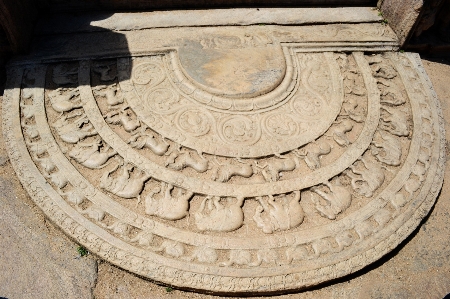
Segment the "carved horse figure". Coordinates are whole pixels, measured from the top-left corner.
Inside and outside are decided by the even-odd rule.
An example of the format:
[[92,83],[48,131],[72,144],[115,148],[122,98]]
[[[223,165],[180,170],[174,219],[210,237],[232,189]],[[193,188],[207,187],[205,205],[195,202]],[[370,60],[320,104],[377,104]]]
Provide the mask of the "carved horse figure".
[[[140,194],[142,192],[145,183],[151,176],[141,171],[140,173],[133,177],[130,176],[131,171],[136,167],[127,163],[124,167],[122,162],[121,164],[119,164],[111,170],[103,174],[100,180],[100,188],[108,191],[118,196],[129,199],[132,198],[138,198],[137,205],[141,201]],[[111,174],[119,168],[119,166],[122,166],[122,171],[120,175],[116,178],[110,177]]]
[[[214,196],[216,197],[207,196],[202,202],[198,211],[194,213],[195,221],[198,229],[202,231],[208,230],[209,231],[214,231],[227,232],[235,230],[242,226],[244,218],[243,212],[241,208],[244,201],[243,197],[237,199],[237,201],[229,206],[225,206],[220,203],[220,197]],[[203,214],[207,201],[208,203],[208,208],[209,214]]]
[[[168,220],[178,220],[183,218],[188,215],[189,201],[193,195],[193,192],[187,191],[183,194],[180,188],[176,197],[172,196],[173,185],[164,183],[161,183],[163,190],[158,187],[153,190],[146,196],[145,201],[145,212],[150,215],[155,215]],[[154,198],[154,194],[162,192],[164,194],[162,198],[158,200]]]
[[240,176],[246,178],[248,178],[252,176],[254,172],[253,168],[251,165],[244,162],[239,159],[237,159],[238,162],[242,164],[243,165],[225,164],[220,164],[215,157],[215,161],[218,166],[216,169],[212,179],[221,182],[226,182],[232,178],[230,177],[236,176]]
[[279,159],[273,161],[267,162],[265,166],[261,166],[255,161],[257,167],[261,169],[261,173],[266,181],[271,182],[278,181],[280,178],[280,172],[287,171],[292,171],[298,167],[300,167],[300,163],[298,157],[296,156],[292,158],[275,154]]
[[194,157],[191,153],[184,149],[180,150],[180,146],[177,150],[173,150],[169,156],[165,164],[167,167],[177,170],[181,170],[186,167],[190,167],[198,172],[203,173],[209,169],[209,163],[207,159],[203,156],[201,152],[197,152],[198,157]]
[[[268,195],[269,199],[264,201],[262,197],[256,197],[260,204],[257,208],[253,217],[258,227],[262,229],[264,233],[272,233],[275,231],[281,231],[293,228],[301,224],[304,218],[304,212],[299,202],[301,198],[300,191],[294,191],[294,197],[290,201],[286,195],[279,201],[276,201],[272,195]],[[262,217],[262,211],[268,212],[268,219],[264,220]]]
[[73,117],[63,115],[55,121],[52,125],[55,129],[63,141],[70,143],[76,143],[85,138],[97,134],[97,133],[93,127],[89,122],[88,118],[84,115],[82,115],[77,119],[71,122],[67,120]]
[[141,125],[139,120],[135,116],[133,119],[133,113],[129,110],[127,106],[125,106],[121,108],[110,112],[105,116],[105,121],[108,123],[116,125],[122,125],[125,130],[125,131],[130,132],[134,131],[136,129]]
[[97,86],[92,89],[95,90],[95,91],[97,95],[102,96],[106,98],[106,102],[110,110],[113,106],[117,105],[122,104],[124,101],[122,96],[118,96],[118,87],[117,83],[115,83],[111,85],[103,85]]
[[353,124],[350,120],[346,119],[338,123],[332,130],[332,136],[336,143],[341,146],[348,146],[350,143],[350,141],[346,135],[346,133],[351,131],[352,130],[354,125]]
[[329,192],[325,192],[321,190],[316,187],[312,187],[311,190],[321,196],[329,205],[323,205],[318,201],[313,198],[315,205],[316,209],[320,212],[320,214],[332,220],[335,219],[338,214],[346,210],[350,205],[352,200],[352,196],[350,191],[346,188],[340,184],[338,179],[334,185],[329,182],[322,183],[329,188]]
[[[67,154],[72,158],[84,166],[93,169],[97,169],[105,167],[108,164],[104,164],[109,160],[109,158],[113,156],[117,153],[113,148],[112,150],[108,144],[105,145],[103,153],[101,150],[102,140],[94,140],[93,142],[87,143],[78,142],[72,150]],[[111,149],[111,151],[108,150]]]
[[294,153],[295,154],[300,157],[304,158],[305,162],[310,169],[317,169],[321,167],[321,163],[320,158],[321,156],[329,154],[331,151],[332,147],[328,142],[324,141],[317,143],[313,143],[306,149],[295,150]]
[[110,81],[116,78],[116,74],[113,72],[110,71],[112,70],[110,66],[111,65],[113,64],[97,64],[93,66],[92,70],[96,73],[100,75],[100,80],[103,81]]
[[[50,102],[54,110],[62,114],[62,113],[70,111],[77,108],[81,108],[82,106],[81,100],[79,98],[80,93],[78,89],[61,88],[57,88],[57,89],[50,92],[49,93]],[[77,100],[72,100],[75,98]]]
[[151,150],[155,155],[161,156],[165,154],[169,148],[169,144],[163,138],[162,141],[164,142],[158,142],[154,135],[150,132],[146,131],[147,128],[145,126],[141,126],[138,132],[134,133],[128,142],[132,147],[141,149],[145,147]]

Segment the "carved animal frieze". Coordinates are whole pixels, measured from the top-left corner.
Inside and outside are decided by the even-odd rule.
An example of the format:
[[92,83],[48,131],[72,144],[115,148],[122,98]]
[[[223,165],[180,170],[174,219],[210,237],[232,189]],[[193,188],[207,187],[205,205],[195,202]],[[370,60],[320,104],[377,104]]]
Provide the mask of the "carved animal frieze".
[[272,160],[266,163],[264,166],[259,164],[255,161],[257,169],[258,167],[261,173],[266,181],[270,182],[279,181],[281,172],[288,171],[292,171],[300,166],[299,158],[296,156],[291,157],[283,156],[276,154],[279,159]]
[[131,244],[132,243],[136,243],[142,246],[148,247],[152,245],[154,239],[154,235],[153,232],[145,230],[139,232],[136,236],[130,239]]
[[346,173],[351,179],[351,184],[354,190],[360,194],[366,197],[371,197],[378,188],[383,184],[385,177],[384,171],[382,167],[376,163],[369,160],[365,158],[361,158],[360,161],[359,166],[355,165],[350,166],[351,171],[347,171]]
[[[193,192],[188,191],[184,191],[184,195],[182,189],[179,188],[174,197],[172,194],[174,187],[172,184],[161,183],[161,188],[156,188],[149,193],[145,198],[145,212],[149,215],[155,215],[168,220],[178,220],[183,218],[188,215],[189,201],[193,195]],[[163,195],[160,199],[155,199],[155,194],[160,193]]]
[[331,131],[331,135],[337,144],[341,146],[347,146],[351,143],[346,134],[352,130],[354,126],[353,122],[347,119],[344,119],[336,124],[336,125],[332,127]]
[[336,236],[336,242],[338,245],[337,252],[341,252],[343,250],[347,247],[351,246],[355,240],[355,238],[353,234],[349,231],[347,230],[343,232]]
[[[332,147],[329,143],[325,141],[320,141],[322,142],[311,143],[307,148],[303,148],[293,152],[299,156],[303,157],[307,165],[310,169],[317,169],[321,167],[321,156],[326,155],[330,153],[332,149]],[[335,133],[333,134],[336,134],[336,130],[334,131]]]
[[96,139],[90,142],[79,142],[69,151],[68,155],[79,163],[86,167],[93,169],[97,169],[102,168],[108,165],[107,163],[110,158],[116,155],[117,152],[108,145],[103,145],[101,140]]
[[123,95],[122,97],[118,90],[118,85],[115,83],[111,85],[100,85],[93,88],[94,92],[99,96],[105,97],[109,109],[111,109],[115,106],[123,103],[124,102]]
[[286,259],[287,259],[286,263],[289,264],[293,262],[294,261],[301,261],[311,259],[311,255],[310,255],[306,246],[302,245],[298,245],[296,246],[288,247],[286,250]]
[[210,169],[209,163],[207,159],[200,153],[195,154],[184,149],[174,149],[169,155],[165,163],[167,167],[177,170],[181,170],[187,167],[189,167],[195,170],[200,173],[202,173]]
[[364,121],[366,112],[361,103],[356,97],[346,97],[345,101],[342,108],[344,113],[342,113],[342,116],[347,116],[352,120],[356,122],[361,123]]
[[[220,197],[214,196],[215,197],[207,196],[203,200],[198,210],[194,214],[195,222],[199,230],[204,231],[215,231],[224,232],[233,231],[239,228],[243,225],[244,218],[244,214],[241,208],[245,198],[237,198],[236,200],[228,198],[222,200]],[[220,201],[226,201],[228,205],[225,205]]]
[[65,175],[59,170],[57,170],[49,174],[43,173],[44,177],[48,178],[58,189],[61,189],[65,187],[69,182],[69,181]]
[[98,63],[94,64],[92,69],[93,71],[94,72],[100,75],[100,80],[105,82],[114,80],[116,77],[116,73],[112,71],[112,67],[111,69],[112,64],[109,64]]
[[123,127],[125,131],[130,132],[131,132],[137,129],[141,124],[139,120],[129,108],[125,106],[124,106],[120,108],[112,111],[108,113],[105,117],[105,121],[110,124],[119,125],[119,124]]
[[159,156],[165,155],[169,147],[169,145],[163,138],[161,142],[157,140],[154,134],[148,131],[145,126],[140,126],[140,130],[135,131],[132,136],[128,141],[128,142],[132,147],[141,149],[146,148],[150,149],[153,153]]
[[[74,144],[87,137],[93,136],[97,134],[96,130],[94,129],[92,125],[84,114],[75,114],[69,116],[63,115],[53,122],[52,126],[56,131],[61,139],[65,142]],[[79,118],[73,119],[78,116]]]
[[60,87],[48,93],[48,94],[52,108],[57,112],[62,113],[70,111],[77,108],[81,108],[82,104],[79,97],[79,90],[75,88],[75,89],[64,88]]
[[163,252],[172,257],[178,258],[185,254],[185,250],[184,245],[180,243],[172,240],[166,240],[162,242],[161,246],[152,248],[153,251],[159,252]]
[[373,146],[371,150],[372,154],[381,162],[387,165],[396,166],[400,165],[401,161],[402,150],[401,141],[397,138],[391,134],[383,131],[378,131],[375,135],[372,142]]
[[226,182],[230,180],[234,176],[238,176],[242,177],[247,178],[251,177],[254,173],[254,169],[251,164],[249,164],[243,160],[237,159],[238,164],[222,164],[215,158],[215,162],[217,165],[212,179],[221,182]]
[[396,86],[394,82],[391,82],[387,80],[379,78],[377,81],[379,82],[378,87],[380,88],[381,92],[381,103],[384,104],[396,105],[400,105],[405,104],[406,100],[402,93],[399,89],[398,86]]
[[219,265],[229,267],[233,265],[249,266],[251,264],[252,258],[251,254],[249,251],[243,250],[231,250],[230,252],[229,259],[228,261],[220,263]]
[[[144,187],[145,182],[151,178],[151,176],[139,170],[134,166],[128,163],[124,165],[118,164],[112,169],[105,172],[100,179],[100,188],[108,191],[120,197],[129,199],[134,198],[138,198],[138,204],[141,200],[140,195]],[[111,174],[119,169],[119,166],[121,169],[117,177],[112,177]]]
[[79,190],[75,188],[72,189],[66,192],[60,190],[59,193],[64,196],[66,196],[67,200],[72,203],[76,205],[80,205],[81,204],[85,201],[85,197],[83,193]]
[[381,119],[383,121],[382,126],[383,129],[391,133],[400,137],[403,136],[408,136],[409,134],[408,121],[408,117],[407,113],[399,109],[392,108],[388,108],[383,105],[382,110],[386,112],[382,114]]
[[269,264],[281,265],[281,261],[280,261],[278,253],[275,250],[271,249],[261,249],[257,251],[256,256],[256,260],[248,265],[255,267],[260,266],[262,263]]
[[[272,195],[268,195],[268,199],[261,197],[256,197],[260,205],[256,209],[255,213],[253,217],[258,227],[262,229],[264,233],[270,234],[276,231],[282,231],[291,229],[296,227],[302,223],[304,218],[304,212],[300,204],[301,196],[300,191],[294,191],[294,196],[290,198],[286,195],[284,195],[280,198],[275,199]],[[263,217],[263,212],[268,215],[268,217]]]
[[[445,142],[438,102],[417,56],[409,53],[389,52],[372,55],[363,48],[373,44],[371,36],[378,33],[377,49],[382,49],[390,35],[362,29],[374,26],[385,32],[390,28],[375,24],[325,25],[294,42],[309,25],[293,31],[287,27],[263,47],[253,40],[253,32],[273,31],[273,26],[255,27],[249,37],[238,33],[239,40],[223,38],[229,28],[216,28],[218,41],[205,41],[205,50],[197,41],[209,36],[199,26],[195,40],[188,29],[179,28],[167,36],[167,45],[157,49],[146,47],[142,34],[153,34],[153,30],[125,31],[132,51],[139,40],[141,52],[137,56],[88,60],[92,53],[80,60],[71,51],[68,62],[61,62],[57,55],[49,65],[43,56],[38,62],[13,60],[8,72],[8,86],[2,102],[4,139],[11,163],[30,196],[51,220],[91,252],[127,270],[160,282],[183,288],[231,294],[272,293],[302,288],[353,273],[389,252],[414,230],[432,207],[442,181],[445,157]],[[265,54],[280,60],[281,76],[258,71],[253,77],[246,73],[262,68],[257,62],[235,76],[248,79],[233,81],[232,60],[253,55],[251,61],[267,61]],[[192,46],[206,52],[198,62],[212,71],[220,61],[221,70],[230,73],[223,80],[207,81],[216,75],[195,73],[193,64],[186,62],[186,49]],[[359,52],[333,51],[320,52],[317,47],[328,44],[325,37],[333,39],[332,47],[341,47],[349,36],[364,36],[366,41]],[[310,38],[318,38],[321,43],[303,47]],[[185,44],[171,45],[174,35]],[[227,90],[231,80],[235,90]],[[160,39],[147,39],[160,44]]]
[[192,256],[187,257],[183,258],[188,261],[197,260],[202,263],[206,263],[211,264],[215,263],[218,259],[218,254],[216,250],[212,248],[205,247],[201,246],[203,247],[198,247],[193,250],[193,252]]
[[320,239],[313,241],[311,245],[314,252],[315,257],[317,257],[323,254],[331,253],[335,251],[335,249],[331,243],[328,239]]
[[81,212],[83,214],[87,215],[88,217],[93,219],[97,221],[103,221],[106,215],[105,211],[98,207],[94,206],[90,206]]
[[325,205],[321,204],[319,200],[316,200],[314,196],[312,198],[315,203],[316,208],[322,216],[326,217],[331,220],[335,219],[338,214],[343,212],[350,206],[352,199],[351,193],[346,186],[341,185],[338,178],[334,183],[326,182],[323,184],[330,190],[326,192],[316,187],[311,188],[311,190],[319,195],[322,199],[326,201]]

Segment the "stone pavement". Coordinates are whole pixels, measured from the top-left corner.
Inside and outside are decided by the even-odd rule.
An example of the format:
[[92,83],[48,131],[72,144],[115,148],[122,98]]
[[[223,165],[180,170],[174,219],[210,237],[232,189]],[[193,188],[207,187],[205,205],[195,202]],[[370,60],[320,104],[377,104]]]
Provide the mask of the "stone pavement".
[[[0,296],[19,298],[38,293],[40,298],[82,298],[209,297],[158,286],[101,261],[97,266],[96,255],[134,273],[172,286],[225,294],[281,293],[322,284],[311,291],[286,296],[295,298],[324,297],[383,298],[420,296],[444,296],[448,280],[446,224],[447,204],[442,199],[446,184],[430,217],[426,217],[442,181],[443,139],[436,100],[416,55],[385,52],[396,48],[395,38],[389,28],[372,19],[365,24],[335,24],[297,27],[265,26],[201,28],[153,28],[150,22],[135,20],[142,28],[130,31],[126,21],[111,30],[109,21],[100,24],[104,29],[66,35],[43,35],[36,42],[33,54],[12,61],[3,106],[3,128],[12,165],[3,154],[2,242],[6,271],[1,271]],[[32,201],[60,228],[95,254],[77,259],[76,246],[49,223]],[[448,75],[448,65],[433,64],[431,80]],[[449,96],[444,81],[436,81],[439,99]],[[17,172],[30,198],[12,173],[12,166]],[[444,116],[450,113],[443,101]],[[24,287],[14,284],[18,276]],[[425,224],[414,230],[425,217]]]

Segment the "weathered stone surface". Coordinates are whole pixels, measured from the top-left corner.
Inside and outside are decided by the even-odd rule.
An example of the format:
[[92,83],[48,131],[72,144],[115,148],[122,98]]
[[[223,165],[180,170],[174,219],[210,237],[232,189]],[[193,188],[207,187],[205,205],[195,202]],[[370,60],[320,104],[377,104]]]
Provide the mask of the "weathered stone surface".
[[394,31],[398,37],[400,45],[403,46],[408,40],[412,35],[417,24],[420,13],[423,6],[423,0],[406,0],[402,1],[392,0],[379,0],[378,6],[382,14],[384,19],[388,21],[389,25]]
[[[335,24],[304,26],[277,26],[271,25],[257,26],[182,27],[178,28],[159,28],[135,31],[91,32],[65,35],[65,34],[42,36],[37,37],[33,45],[33,50],[30,55],[20,58],[21,65],[28,60],[33,62],[65,59],[96,58],[104,58],[114,56],[126,56],[158,51],[170,48],[181,48],[190,46],[194,43],[199,44],[203,48],[213,48],[213,43],[228,43],[225,48],[232,49],[237,49],[253,47],[265,47],[287,43],[297,44],[302,51],[312,52],[323,51],[326,47],[327,51],[339,51],[344,44],[346,50],[355,51],[390,51],[398,49],[397,36],[389,27],[379,23],[360,24]],[[209,46],[204,47],[200,44],[208,42]]]
[[[5,93],[4,133],[11,161],[30,196],[57,225],[101,257],[121,267],[146,277],[178,287],[220,293],[271,293],[305,288],[352,273],[377,260],[397,246],[417,227],[430,210],[442,184],[444,161],[443,125],[438,101],[417,55],[397,53],[369,55],[354,51],[355,43],[348,40],[367,37],[364,47],[374,50],[381,44],[393,42],[376,27],[353,27],[331,26],[300,43],[308,28],[283,36],[284,29],[274,27],[264,34],[257,29],[227,32],[222,28],[208,31],[208,36],[181,30],[167,33],[165,47],[159,47],[156,39],[137,55],[134,39],[128,39],[133,55],[114,57],[116,49],[109,49],[111,59],[88,59],[83,52],[69,61],[58,60],[53,64],[20,60],[10,68],[8,89]],[[251,68],[256,62],[277,53],[281,62]],[[234,65],[229,53],[243,56],[255,50],[255,57]],[[362,32],[361,28],[371,28],[373,35]],[[260,84],[255,69],[262,69]],[[190,62],[203,55],[201,63]],[[151,33],[142,31],[139,40]],[[240,79],[237,85],[231,73]]]
[[56,14],[40,21],[36,31],[37,34],[50,34],[112,30],[117,31],[126,31],[156,28],[163,28],[196,26],[255,25],[263,24],[280,25],[332,24],[337,23],[374,23],[382,21],[376,9],[368,7],[340,7],[338,8],[253,8],[202,10],[160,11],[133,13],[107,13],[63,14]]

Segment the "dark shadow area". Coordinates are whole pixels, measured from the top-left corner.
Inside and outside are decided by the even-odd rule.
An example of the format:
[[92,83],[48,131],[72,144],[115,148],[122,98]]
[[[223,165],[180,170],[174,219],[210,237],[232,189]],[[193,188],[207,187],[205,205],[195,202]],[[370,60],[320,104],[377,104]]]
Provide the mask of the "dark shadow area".
[[447,54],[449,55],[443,55],[439,56],[426,54],[421,55],[421,58],[424,59],[434,62],[447,65],[450,65],[450,53]]
[[160,1],[148,0],[89,0],[81,0],[76,1],[72,0],[59,1],[53,0],[40,0],[38,5],[46,12],[53,13],[81,11],[83,12],[102,11],[113,11],[117,12],[121,11],[125,12],[138,11],[163,10],[178,9],[198,9],[221,8],[246,8],[269,7],[329,7],[352,6],[376,6],[377,1],[371,0],[211,0],[178,0],[172,1],[164,0]]
[[428,15],[425,14],[419,22],[414,34],[405,49],[409,51],[419,52],[420,53],[432,57],[450,57],[450,0],[444,0],[439,7],[435,9],[434,14]]

